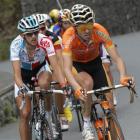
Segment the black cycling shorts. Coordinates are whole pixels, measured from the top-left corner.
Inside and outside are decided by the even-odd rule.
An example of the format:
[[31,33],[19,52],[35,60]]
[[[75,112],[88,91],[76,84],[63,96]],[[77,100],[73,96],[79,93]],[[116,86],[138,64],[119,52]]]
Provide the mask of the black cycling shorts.
[[36,77],[36,76],[39,71],[46,63],[46,61],[45,61],[37,67],[32,70],[29,70],[21,68],[21,73],[22,79],[25,84],[30,84],[30,85],[34,84],[32,80],[31,81],[32,77]]
[[93,89],[97,89],[105,86],[108,86],[107,78],[103,67],[102,65],[102,61],[99,55],[96,59],[85,63],[77,62],[75,62],[74,60],[73,65],[79,74],[79,72],[86,72],[92,77],[94,81],[94,85]]

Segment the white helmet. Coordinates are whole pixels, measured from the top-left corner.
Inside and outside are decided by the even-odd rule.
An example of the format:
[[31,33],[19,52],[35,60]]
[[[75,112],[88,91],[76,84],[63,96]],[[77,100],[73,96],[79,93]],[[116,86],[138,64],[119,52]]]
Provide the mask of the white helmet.
[[46,21],[44,14],[36,14],[36,15],[39,25],[42,24],[44,24]]
[[43,14],[44,17],[46,21],[52,22],[51,17],[47,14]]
[[26,33],[35,31],[39,30],[39,24],[37,20],[35,15],[30,15],[32,16],[25,17],[21,19],[18,23],[17,30],[18,28],[21,32]]
[[82,24],[83,23],[87,23],[91,21],[94,23],[95,21],[95,15],[92,9],[88,6],[80,4],[77,4],[73,6],[70,12],[70,21],[75,25]]

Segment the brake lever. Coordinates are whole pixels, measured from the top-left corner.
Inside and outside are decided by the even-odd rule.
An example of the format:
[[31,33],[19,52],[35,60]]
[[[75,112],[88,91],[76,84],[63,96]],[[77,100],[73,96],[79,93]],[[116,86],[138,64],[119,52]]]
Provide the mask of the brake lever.
[[128,81],[129,85],[128,88],[130,91],[130,103],[133,103],[134,101],[134,94],[136,98],[137,96],[138,98],[138,93],[137,95],[135,88],[131,86],[132,84],[132,80],[130,80]]
[[138,98],[138,95],[134,87],[130,86],[132,85],[132,80],[129,80],[128,82],[129,84],[128,89],[132,91],[136,98],[137,96]]

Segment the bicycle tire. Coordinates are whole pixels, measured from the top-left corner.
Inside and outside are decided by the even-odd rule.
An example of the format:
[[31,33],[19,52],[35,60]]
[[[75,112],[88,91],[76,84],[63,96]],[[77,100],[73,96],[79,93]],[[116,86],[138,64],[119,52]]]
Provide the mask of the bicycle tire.
[[31,135],[31,139],[33,140],[37,140],[37,135],[36,128],[36,124],[35,126],[36,123],[32,121],[30,121],[29,124]]
[[121,127],[118,120],[117,120],[116,116],[112,113],[111,112],[108,118],[108,122],[109,128],[111,139],[106,139],[109,140],[125,140]]
[[82,131],[83,123],[83,116],[81,110],[82,110],[81,106],[78,106],[79,103],[78,100],[75,100],[75,111],[77,116],[78,124],[80,132]]
[[40,135],[40,139],[38,140],[54,140],[52,126],[51,124],[45,117],[41,124]]
[[34,140],[38,140],[39,139],[38,135],[39,137],[39,133],[36,129],[36,125],[38,121],[37,117],[38,119],[37,113],[38,115],[38,108],[33,106],[36,104],[36,100],[35,96],[36,95],[32,96],[31,107],[31,116],[32,116],[29,122],[29,124],[31,135],[31,139]]
[[56,130],[59,134],[58,135],[57,140],[62,140],[63,135],[62,134],[61,126],[59,116],[58,110],[56,106],[52,106],[52,121],[55,125]]

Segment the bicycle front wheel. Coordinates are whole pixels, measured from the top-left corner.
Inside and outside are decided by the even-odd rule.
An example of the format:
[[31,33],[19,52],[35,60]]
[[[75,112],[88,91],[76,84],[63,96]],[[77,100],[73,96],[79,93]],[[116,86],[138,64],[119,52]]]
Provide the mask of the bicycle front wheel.
[[58,110],[56,106],[52,106],[52,121],[55,125],[55,128],[58,133],[59,133],[58,136],[57,140],[62,140],[62,133],[60,121]]
[[54,140],[53,134],[52,127],[51,123],[46,119],[44,117],[44,119],[41,124],[40,135],[38,136],[40,136],[39,140]]
[[121,127],[116,117],[113,113],[111,113],[108,119],[108,122],[110,134],[110,139],[107,140],[125,140]]

